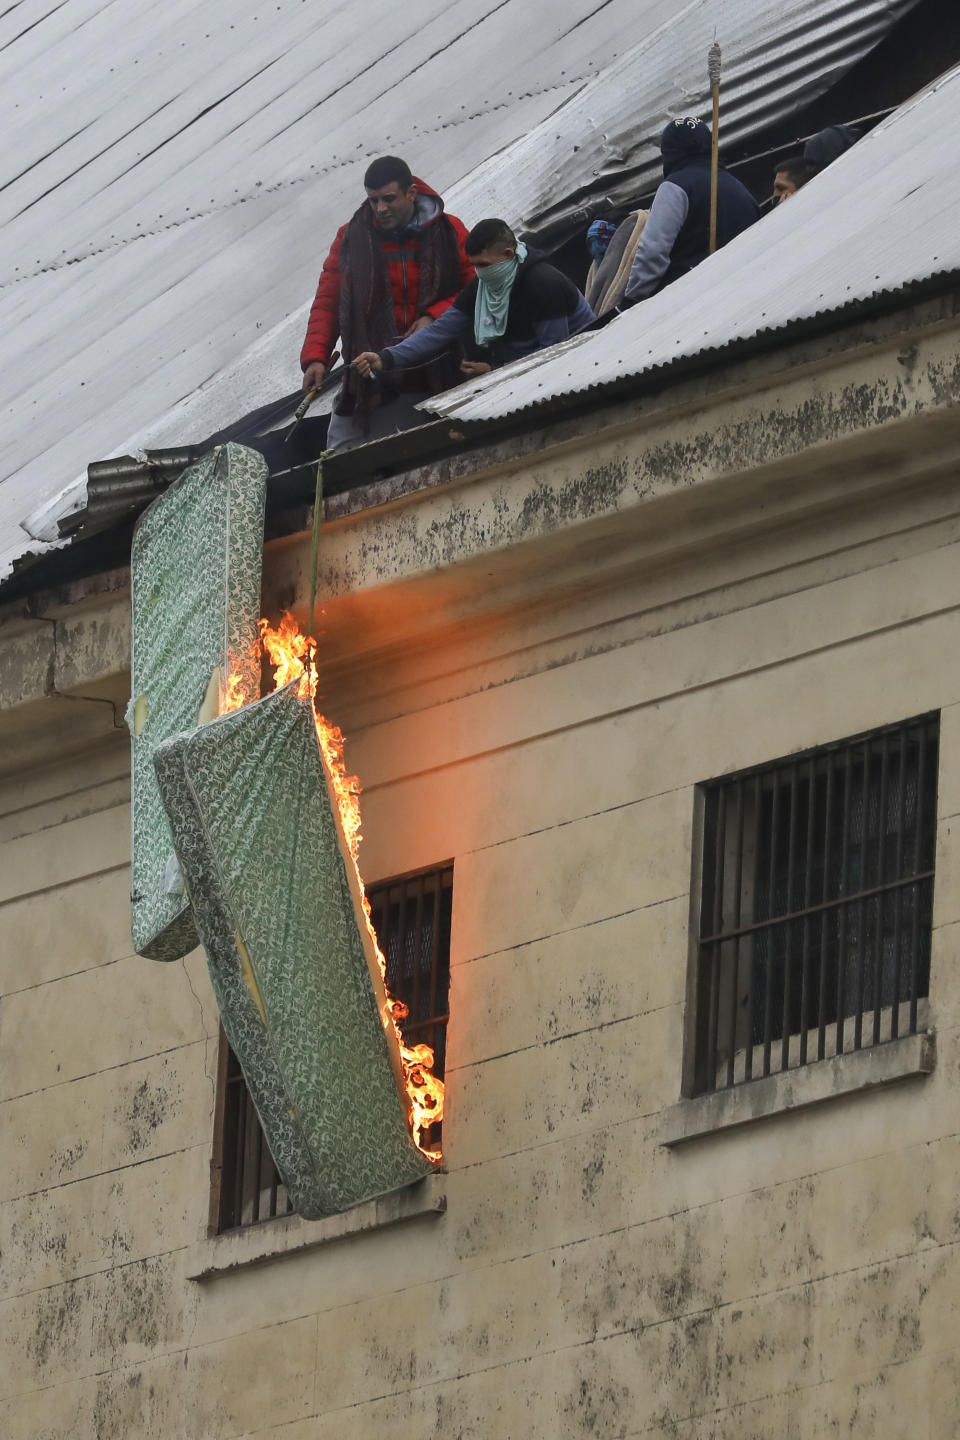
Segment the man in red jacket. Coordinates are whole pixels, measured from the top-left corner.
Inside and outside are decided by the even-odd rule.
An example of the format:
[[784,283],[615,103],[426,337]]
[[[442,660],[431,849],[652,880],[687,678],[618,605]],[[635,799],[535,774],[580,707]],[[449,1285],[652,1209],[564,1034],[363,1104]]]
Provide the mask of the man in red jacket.
[[367,200],[338,232],[323,267],[301,354],[304,391],[319,385],[327,374],[338,335],[347,369],[330,418],[328,448],[342,450],[425,422],[415,407],[420,400],[460,382],[458,355],[442,355],[416,371],[382,380],[363,378],[348,366],[355,356],[366,351],[377,351],[430,324],[447,309],[461,289],[473,278],[473,269],[465,254],[466,229],[460,220],[445,214],[441,197],[413,175],[404,160],[388,156],[373,161],[364,177]]

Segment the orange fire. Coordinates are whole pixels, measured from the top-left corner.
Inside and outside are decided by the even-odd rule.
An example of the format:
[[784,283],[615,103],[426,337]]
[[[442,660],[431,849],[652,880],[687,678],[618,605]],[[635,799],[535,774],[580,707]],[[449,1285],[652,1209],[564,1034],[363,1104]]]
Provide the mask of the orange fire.
[[238,672],[234,672],[229,675],[225,692],[221,704],[220,713],[225,713],[239,708],[245,703],[242,691],[242,677]]
[[[387,996],[387,1011],[383,1024],[393,1026],[397,1037],[405,1088],[408,1096],[414,1142],[427,1157],[439,1164],[441,1153],[426,1149],[424,1141],[431,1125],[442,1118],[444,1103],[444,1083],[431,1073],[435,1055],[427,1044],[407,1046],[403,1039],[399,1024],[409,1015],[405,1004],[392,998],[386,986],[386,964],[372,924],[370,910],[358,864],[359,845],[361,840],[360,787],[357,777],[347,775],[343,757],[344,738],[339,728],[330,724],[313,708],[318,738],[339,811],[342,828],[356,872],[367,930],[374,947]],[[298,695],[314,700],[318,676],[313,660],[317,642],[302,634],[293,616],[284,611],[278,628],[271,627],[267,619],[260,619],[260,645],[274,668],[274,690],[299,679]],[[234,709],[243,703],[238,688],[239,676],[230,675],[223,710]]]

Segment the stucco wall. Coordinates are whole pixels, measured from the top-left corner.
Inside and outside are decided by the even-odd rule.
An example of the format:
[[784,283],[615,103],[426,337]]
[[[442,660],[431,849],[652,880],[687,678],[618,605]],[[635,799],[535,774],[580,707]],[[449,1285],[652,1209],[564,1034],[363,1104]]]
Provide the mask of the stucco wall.
[[[279,1440],[657,1436],[701,1440],[947,1439],[960,1409],[958,1068],[960,889],[960,517],[950,476],[859,506],[695,548],[662,564],[623,566],[592,586],[555,584],[549,605],[536,593],[537,549],[503,608],[490,595],[472,620],[454,614],[431,637],[338,663],[327,679],[327,710],[349,733],[348,760],[365,784],[363,870],[370,881],[452,858],[455,864],[446,1146],[445,1209],[201,1278],[222,1252],[206,1236],[216,1021],[201,957],[164,967],[129,953],[126,748],[109,712],[77,757],[7,778],[2,793],[0,1016],[0,1432],[10,1440],[269,1437]],[[943,712],[931,1001],[939,1055],[933,1074],[667,1150],[660,1142],[660,1115],[680,1094],[695,782],[936,707]],[[402,623],[403,590],[384,585],[379,604]]]

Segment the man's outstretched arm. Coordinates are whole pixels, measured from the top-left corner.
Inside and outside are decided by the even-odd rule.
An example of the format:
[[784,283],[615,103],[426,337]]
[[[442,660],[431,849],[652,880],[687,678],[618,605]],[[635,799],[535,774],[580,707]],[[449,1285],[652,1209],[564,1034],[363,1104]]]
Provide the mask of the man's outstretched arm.
[[472,332],[473,325],[472,318],[453,305],[431,324],[380,352],[363,352],[351,364],[362,375],[398,368],[408,368],[428,362],[447,349],[457,340]]

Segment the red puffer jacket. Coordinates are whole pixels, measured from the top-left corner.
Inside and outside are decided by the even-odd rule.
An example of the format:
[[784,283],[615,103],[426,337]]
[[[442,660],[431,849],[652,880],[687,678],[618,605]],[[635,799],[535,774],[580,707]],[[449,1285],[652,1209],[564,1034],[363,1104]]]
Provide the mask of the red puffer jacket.
[[[346,225],[339,230],[324,264],[308,322],[306,337],[301,354],[301,366],[304,370],[314,362],[329,364],[340,329],[340,285],[339,252]],[[419,262],[419,237],[415,234],[395,240],[384,234],[381,243],[388,262],[392,288],[397,338],[402,336],[418,316]],[[448,215],[457,235],[461,261],[460,289],[470,283],[476,274],[465,253],[466,228],[458,218]],[[444,212],[442,200],[431,187],[415,176],[418,195],[432,197],[440,207],[428,224],[435,224]],[[449,307],[458,291],[430,306],[425,313],[435,319]],[[353,358],[348,336],[344,338],[345,359]]]

